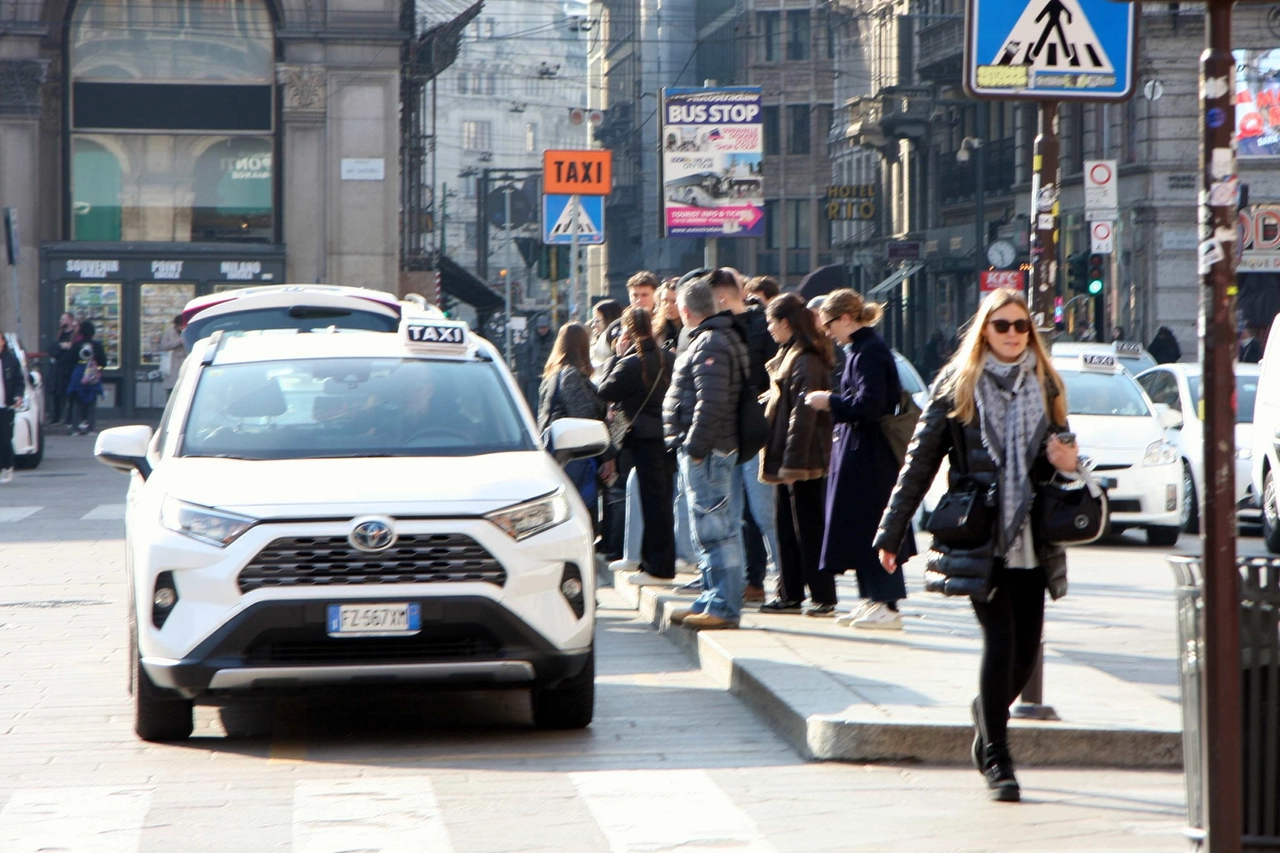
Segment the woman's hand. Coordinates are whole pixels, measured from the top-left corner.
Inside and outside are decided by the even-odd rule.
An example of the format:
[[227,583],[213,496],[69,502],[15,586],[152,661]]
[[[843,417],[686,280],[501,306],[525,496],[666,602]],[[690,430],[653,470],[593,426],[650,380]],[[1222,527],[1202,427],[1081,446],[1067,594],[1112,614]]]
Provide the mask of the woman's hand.
[[882,566],[887,572],[891,574],[895,573],[897,566],[896,555],[881,549],[879,551],[879,559]]
[[1048,460],[1057,470],[1064,472],[1074,472],[1078,466],[1078,448],[1074,443],[1068,444],[1061,441],[1056,434],[1051,434],[1047,442],[1046,453]]
[[632,343],[630,335],[624,332],[619,337],[615,346],[615,351],[618,356],[624,356],[630,348]]
[[805,394],[805,404],[819,411],[826,411],[830,409],[830,401],[831,392],[827,391],[812,391]]
[[599,479],[607,483],[616,477],[616,460],[612,459],[601,464],[599,471]]

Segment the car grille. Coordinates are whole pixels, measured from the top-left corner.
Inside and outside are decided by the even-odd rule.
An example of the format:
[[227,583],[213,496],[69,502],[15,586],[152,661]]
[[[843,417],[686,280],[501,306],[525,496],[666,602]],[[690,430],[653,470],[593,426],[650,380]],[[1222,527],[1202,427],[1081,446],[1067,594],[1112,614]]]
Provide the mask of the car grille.
[[373,638],[318,637],[305,639],[261,638],[245,651],[243,659],[247,665],[258,666],[287,665],[348,665],[491,659],[498,653],[500,646],[493,637],[480,628],[438,636],[418,635],[407,637]]
[[1123,499],[1121,500],[1109,500],[1109,510],[1112,512],[1141,512],[1141,501],[1137,499]]
[[506,574],[501,564],[482,546],[469,536],[458,534],[401,535],[393,547],[381,552],[366,552],[355,549],[344,536],[279,538],[264,547],[239,574],[238,586],[243,593],[266,587],[357,585],[466,582],[485,582],[501,586],[505,584]]

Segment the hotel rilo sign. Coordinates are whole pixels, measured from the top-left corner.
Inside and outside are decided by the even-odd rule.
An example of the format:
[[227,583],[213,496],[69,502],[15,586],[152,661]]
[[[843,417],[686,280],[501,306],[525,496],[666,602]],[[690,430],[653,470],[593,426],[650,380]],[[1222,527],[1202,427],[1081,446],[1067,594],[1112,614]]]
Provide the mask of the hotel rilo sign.
[[873,184],[861,184],[859,185],[833,185],[828,187],[826,198],[826,214],[829,221],[869,221],[875,219],[876,209],[877,187]]

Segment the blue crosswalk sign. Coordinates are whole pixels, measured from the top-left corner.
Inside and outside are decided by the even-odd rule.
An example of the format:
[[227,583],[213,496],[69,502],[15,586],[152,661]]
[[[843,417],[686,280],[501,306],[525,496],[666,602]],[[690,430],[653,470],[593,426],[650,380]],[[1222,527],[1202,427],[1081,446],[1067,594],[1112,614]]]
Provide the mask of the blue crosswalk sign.
[[[571,245],[573,241],[573,208],[570,195],[543,195],[543,243],[550,245]],[[590,196],[584,195],[579,198],[577,225],[578,231],[578,241],[580,245],[598,245],[604,242],[604,196]]]
[[1135,83],[1137,4],[1104,0],[968,0],[964,87],[971,96],[1007,99],[1121,101],[1133,96]]

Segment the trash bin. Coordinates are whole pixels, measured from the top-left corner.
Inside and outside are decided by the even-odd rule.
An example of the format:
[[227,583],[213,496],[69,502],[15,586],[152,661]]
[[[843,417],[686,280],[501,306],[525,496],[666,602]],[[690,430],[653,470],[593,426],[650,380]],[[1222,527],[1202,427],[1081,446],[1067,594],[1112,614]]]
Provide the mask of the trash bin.
[[[1241,683],[1243,850],[1280,849],[1280,558],[1240,558],[1237,563],[1241,576]],[[1204,839],[1203,766],[1201,734],[1202,681],[1200,675],[1204,646],[1201,593],[1203,577],[1199,558],[1176,557],[1169,560],[1177,582],[1176,600],[1183,724],[1184,768],[1187,794],[1188,836],[1198,842]]]

